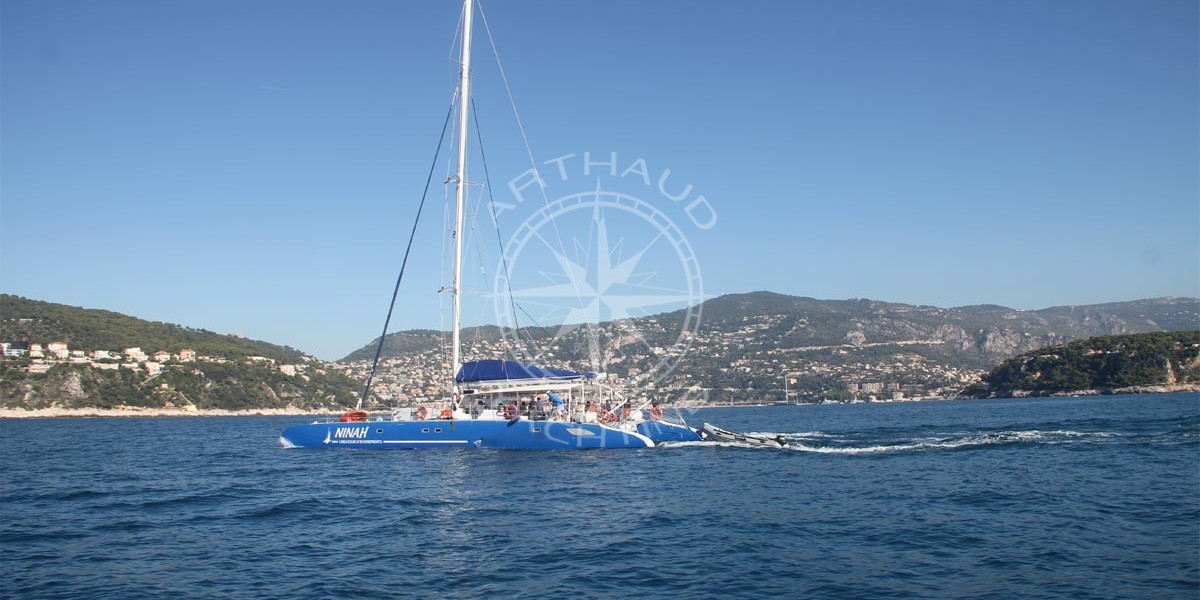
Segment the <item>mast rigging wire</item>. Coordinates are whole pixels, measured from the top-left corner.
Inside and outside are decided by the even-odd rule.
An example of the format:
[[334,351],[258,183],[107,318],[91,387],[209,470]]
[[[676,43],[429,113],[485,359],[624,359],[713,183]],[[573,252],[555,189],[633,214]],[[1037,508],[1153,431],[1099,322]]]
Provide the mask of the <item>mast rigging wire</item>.
[[381,355],[400,286],[410,254],[437,162],[453,112],[456,102],[452,99],[441,133],[414,221],[396,282],[383,328],[362,395],[356,405],[356,410],[361,409],[364,402],[368,396],[378,365]]
[[[495,42],[481,1],[477,1],[478,10],[493,53],[502,82],[513,111],[514,116],[533,173],[537,180],[538,188],[545,207],[549,209],[550,203],[546,190],[545,182],[541,177],[527,134],[522,121]],[[575,277],[568,273],[567,277],[576,295],[580,310],[584,310],[584,300]],[[561,253],[566,255],[566,249],[556,220],[551,219],[550,223]],[[598,357],[592,356],[593,362],[597,361]]]
[[[496,211],[490,176],[487,165],[481,129],[473,97],[471,103],[472,116],[475,123],[478,145],[488,193],[489,206],[494,225],[504,273],[504,279],[513,319],[513,328],[519,342],[520,340],[522,329],[519,323],[517,311],[517,304],[511,288],[511,279],[498,218]],[[535,343],[532,335],[526,330],[526,335],[531,343]],[[513,350],[520,351],[519,345]]]

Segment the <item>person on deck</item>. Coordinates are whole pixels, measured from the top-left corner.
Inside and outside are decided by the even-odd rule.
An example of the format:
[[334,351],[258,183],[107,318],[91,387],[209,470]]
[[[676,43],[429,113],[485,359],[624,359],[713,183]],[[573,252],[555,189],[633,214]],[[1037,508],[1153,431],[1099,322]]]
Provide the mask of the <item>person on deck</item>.
[[547,394],[553,408],[553,413],[555,418],[562,418],[564,415],[564,400],[556,393],[552,391]]

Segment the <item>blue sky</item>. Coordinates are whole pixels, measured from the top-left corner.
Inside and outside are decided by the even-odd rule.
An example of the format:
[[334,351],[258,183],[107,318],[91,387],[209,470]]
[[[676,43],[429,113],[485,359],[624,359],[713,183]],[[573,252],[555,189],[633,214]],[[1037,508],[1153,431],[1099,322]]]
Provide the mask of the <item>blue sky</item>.
[[[899,2],[876,0],[771,2],[637,1],[548,2],[491,0],[483,4],[537,162],[564,156],[565,181],[543,163],[548,196],[532,195],[500,217],[501,238],[510,238],[547,202],[600,187],[652,206],[677,227],[701,276],[703,297],[762,289],[821,298],[859,297],[943,306],[995,303],[1024,309],[1200,293],[1200,77],[1197,3],[1189,1]],[[452,51],[459,5],[457,1],[3,1],[0,5],[0,291],[289,344],[324,358],[339,358],[377,336],[455,79]],[[679,244],[637,215],[616,210],[606,220],[609,262],[633,265],[622,285],[660,290],[667,304],[637,307],[643,313],[669,308],[685,285]],[[495,201],[516,204],[507,184],[530,167],[483,30],[476,37],[476,97]],[[446,166],[439,168],[392,329],[444,325],[437,288],[442,283]],[[563,218],[552,242],[564,256],[596,264],[597,221],[577,211]],[[488,218],[482,216],[467,257],[478,289],[492,285],[500,256]],[[513,264],[520,292],[556,284],[554,249],[532,246]],[[496,322],[489,297],[478,296],[464,313],[469,322]],[[716,221],[704,229],[683,208],[702,195]],[[669,169],[667,192],[693,187],[686,200],[670,201],[653,185]],[[598,163],[616,152],[618,175],[581,164],[585,151]],[[471,181],[484,180],[474,153]]]

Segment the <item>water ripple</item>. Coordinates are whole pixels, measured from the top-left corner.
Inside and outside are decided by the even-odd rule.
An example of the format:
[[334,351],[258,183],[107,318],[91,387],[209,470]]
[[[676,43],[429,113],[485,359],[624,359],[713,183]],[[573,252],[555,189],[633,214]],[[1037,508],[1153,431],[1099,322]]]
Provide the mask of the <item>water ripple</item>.
[[[0,515],[0,597],[27,598],[391,598],[395,597],[702,598],[766,596],[821,598],[960,598],[1194,597],[1200,590],[1200,452],[1200,397],[1190,395],[1123,398],[1004,400],[978,402],[711,410],[692,416],[734,430],[786,435],[790,450],[686,442],[631,452],[510,452],[494,450],[383,452],[282,449],[277,434],[295,418],[177,419],[0,422]],[[62,439],[89,439],[87,449],[60,445]]]

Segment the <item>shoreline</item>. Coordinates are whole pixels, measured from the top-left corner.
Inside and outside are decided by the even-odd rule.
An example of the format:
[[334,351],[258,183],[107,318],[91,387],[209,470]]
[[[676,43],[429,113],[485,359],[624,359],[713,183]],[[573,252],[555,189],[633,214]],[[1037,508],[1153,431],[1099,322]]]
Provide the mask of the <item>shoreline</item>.
[[[93,418],[150,418],[173,417],[236,417],[259,416],[337,416],[343,409],[327,410],[314,410],[294,408],[268,408],[237,410],[129,407],[111,408],[67,408],[57,407],[37,409],[0,408],[0,420],[20,419]],[[1126,388],[1077,390],[1068,392],[1013,391],[1010,398],[1030,398],[1098,396],[1200,392],[1200,384],[1175,384],[1154,386],[1135,386]],[[958,398],[918,398],[879,402],[867,402],[863,404],[877,404],[907,402],[974,400],[979,398],[962,397]],[[695,405],[685,408],[698,409],[740,408],[770,406],[775,404]],[[821,403],[801,403],[793,406],[814,406]]]
[[310,410],[294,408],[284,408],[280,409],[268,408],[239,410],[207,409],[150,408],[134,407],[112,408],[63,408],[56,407],[37,409],[16,409],[6,408],[0,409],[0,420],[11,419],[97,418],[148,418],[171,417],[235,417],[258,416],[323,416],[336,415],[341,411],[317,410]]
[[1119,388],[1101,388],[1066,391],[1032,390],[1013,390],[1009,392],[1013,398],[1032,398],[1055,397],[1123,395],[1177,393],[1200,392],[1200,383],[1187,383],[1185,384],[1168,384],[1145,386],[1134,386]]

